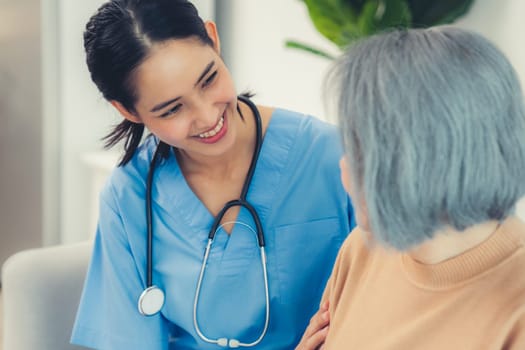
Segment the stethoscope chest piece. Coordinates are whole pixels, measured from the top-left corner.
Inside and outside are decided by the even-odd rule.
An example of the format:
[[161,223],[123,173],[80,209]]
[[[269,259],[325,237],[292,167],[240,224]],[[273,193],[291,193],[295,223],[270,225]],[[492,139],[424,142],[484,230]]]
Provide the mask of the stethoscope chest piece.
[[145,316],[152,316],[158,313],[161,309],[164,304],[165,298],[164,292],[156,286],[150,286],[143,291],[139,298],[138,303],[138,309],[141,314]]

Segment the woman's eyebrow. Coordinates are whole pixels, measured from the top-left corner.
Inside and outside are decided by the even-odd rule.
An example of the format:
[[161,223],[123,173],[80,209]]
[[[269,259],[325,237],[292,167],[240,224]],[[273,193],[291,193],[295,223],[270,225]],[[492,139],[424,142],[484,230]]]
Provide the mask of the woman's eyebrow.
[[194,86],[197,86],[202,80],[209,72],[213,67],[215,63],[215,61],[211,61],[206,67],[199,77],[197,81]]
[[162,109],[176,101],[181,98],[180,96],[158,104],[151,109],[150,112],[156,112]]
[[[156,112],[162,109],[176,101],[181,98],[180,96],[173,99],[167,100],[169,101],[162,102],[154,106],[150,111],[151,112]],[[194,85],[194,87],[198,85],[200,83],[213,67],[215,65],[215,61],[211,61],[211,62],[207,64],[207,65],[199,77],[197,81]]]

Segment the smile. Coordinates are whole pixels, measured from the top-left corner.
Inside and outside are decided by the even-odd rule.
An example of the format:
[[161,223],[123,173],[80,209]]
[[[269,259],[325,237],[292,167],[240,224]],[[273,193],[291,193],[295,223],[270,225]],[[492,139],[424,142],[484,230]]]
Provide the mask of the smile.
[[214,136],[218,134],[222,129],[224,125],[224,115],[219,121],[214,128],[206,132],[199,134],[198,135],[199,138],[209,138]]

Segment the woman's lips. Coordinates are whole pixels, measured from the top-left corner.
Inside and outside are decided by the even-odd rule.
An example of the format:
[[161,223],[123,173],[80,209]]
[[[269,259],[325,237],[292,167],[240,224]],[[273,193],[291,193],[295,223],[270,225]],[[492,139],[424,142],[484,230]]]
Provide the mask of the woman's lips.
[[228,128],[227,117],[226,119],[225,114],[219,119],[217,124],[211,129],[203,133],[197,135],[196,137],[199,141],[204,143],[211,144],[215,143],[222,139],[227,132]]

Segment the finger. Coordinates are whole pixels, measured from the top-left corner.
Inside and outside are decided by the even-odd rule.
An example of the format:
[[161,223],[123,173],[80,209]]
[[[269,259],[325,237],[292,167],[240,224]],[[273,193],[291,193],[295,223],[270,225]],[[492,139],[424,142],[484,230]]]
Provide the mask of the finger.
[[321,310],[325,311],[329,309],[329,300],[327,300],[323,302],[320,308],[320,310]]
[[325,311],[319,310],[312,318],[306,330],[305,329],[304,337],[308,337],[312,336],[312,335],[328,325],[330,317],[329,316],[329,311]]
[[327,335],[329,327],[327,326],[317,332],[307,339],[305,349],[317,349],[321,346],[323,345]]
[[328,331],[328,326],[327,326],[310,337],[303,336],[303,337],[298,345],[295,349],[296,350],[319,350],[320,346],[322,346],[327,335]]

